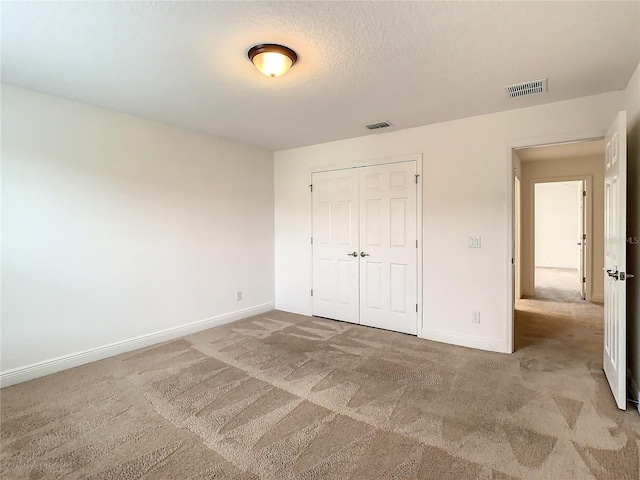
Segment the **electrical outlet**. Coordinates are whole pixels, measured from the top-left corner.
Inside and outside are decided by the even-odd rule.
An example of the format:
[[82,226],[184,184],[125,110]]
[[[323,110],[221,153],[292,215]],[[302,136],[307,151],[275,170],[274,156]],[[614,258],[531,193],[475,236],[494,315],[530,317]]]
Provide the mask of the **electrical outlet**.
[[479,324],[480,324],[480,313],[479,311],[475,311],[473,312],[472,313],[472,323]]
[[241,301],[242,299],[242,291],[237,291],[236,294],[236,301]]

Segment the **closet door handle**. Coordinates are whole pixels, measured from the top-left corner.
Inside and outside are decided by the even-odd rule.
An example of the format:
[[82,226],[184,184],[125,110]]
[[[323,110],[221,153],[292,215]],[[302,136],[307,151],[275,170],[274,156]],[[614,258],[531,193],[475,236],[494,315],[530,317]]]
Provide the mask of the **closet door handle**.
[[370,256],[370,255],[364,252],[361,252],[360,255],[361,257]]
[[353,253],[349,253],[346,255],[356,257],[358,256],[357,252],[354,251]]

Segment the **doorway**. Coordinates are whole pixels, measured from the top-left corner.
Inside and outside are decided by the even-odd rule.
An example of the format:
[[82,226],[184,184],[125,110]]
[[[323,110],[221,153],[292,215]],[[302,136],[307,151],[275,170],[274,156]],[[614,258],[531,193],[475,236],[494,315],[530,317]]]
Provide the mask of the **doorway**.
[[[626,270],[626,249],[627,150],[626,145],[627,126],[626,111],[620,111],[613,119],[603,140],[596,139],[572,141],[528,147],[511,146],[511,160],[515,172],[521,170],[518,178],[526,178],[525,170],[529,170],[529,182],[521,182],[530,186],[528,195],[521,191],[520,199],[522,203],[529,197],[533,206],[535,170],[541,167],[546,168],[545,174],[592,176],[593,196],[591,213],[587,212],[586,223],[593,226],[592,236],[587,232],[587,273],[591,261],[591,273],[603,271],[601,275],[593,274],[591,288],[587,285],[587,299],[590,292],[592,302],[596,302],[596,296],[604,305],[583,301],[583,305],[599,306],[593,333],[587,337],[593,341],[589,363],[602,359],[603,371],[617,405],[622,410],[626,409],[626,281],[628,277]],[[522,204],[520,213],[523,218],[520,247],[528,250],[528,265],[519,272],[521,283],[527,282],[526,286],[535,301],[535,283],[534,212]],[[512,352],[527,345],[522,326],[530,319],[518,314],[518,304],[528,299],[516,300],[513,294],[514,301],[509,305],[512,315],[510,338]],[[541,321],[547,325],[556,325],[547,305],[542,305],[542,310],[534,313],[530,325]],[[566,340],[581,332],[581,314],[577,312],[576,322],[567,323],[574,332],[561,337],[562,347],[573,342]],[[544,157],[545,162],[530,162],[531,168],[525,168],[525,160],[533,160],[537,157],[544,156],[549,152],[553,152],[555,158]],[[538,332],[527,337],[533,343],[545,342],[544,335]],[[513,216],[509,219],[511,240],[516,238],[514,213],[508,212]],[[577,158],[576,151],[591,153],[583,159]],[[535,158],[522,158],[527,151]],[[511,191],[514,196],[516,189],[512,183]],[[581,353],[586,345],[579,345]],[[553,297],[540,299],[554,301]],[[516,279],[511,277],[513,287]],[[568,151],[571,158],[565,157]],[[594,240],[601,238],[603,243]],[[514,198],[511,207],[516,203]],[[593,343],[594,338],[600,341]]]
[[602,334],[603,277],[600,273],[604,264],[604,252],[601,240],[604,234],[604,139],[521,148],[513,151],[514,167],[513,181],[514,299],[513,307],[514,329],[514,350],[546,341],[558,334],[557,340],[566,344],[579,337],[572,330],[581,322],[590,323],[598,335]]
[[537,296],[542,296],[550,289],[562,291],[569,299],[578,295],[583,300],[587,299],[587,275],[589,261],[587,254],[587,223],[591,221],[591,215],[587,215],[587,178],[581,180],[538,182],[534,183],[534,291]]
[[514,210],[517,202],[520,209],[513,215],[519,223],[520,231],[514,233],[514,253],[519,252],[520,259],[519,278],[521,296],[530,297],[536,294],[536,267],[575,269],[578,277],[577,285],[567,278],[570,287],[578,290],[583,299],[596,303],[604,303],[604,278],[600,274],[604,265],[604,250],[602,240],[604,236],[604,140],[592,140],[574,143],[522,148],[516,151],[518,162],[519,193],[514,184]]

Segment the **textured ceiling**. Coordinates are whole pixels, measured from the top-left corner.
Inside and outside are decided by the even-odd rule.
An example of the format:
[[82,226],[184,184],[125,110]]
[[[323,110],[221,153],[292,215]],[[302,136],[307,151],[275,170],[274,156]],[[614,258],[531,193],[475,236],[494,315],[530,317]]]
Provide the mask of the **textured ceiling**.
[[[363,124],[387,120],[393,124],[392,130],[623,89],[640,60],[640,2],[136,2],[6,2],[1,2],[2,82],[121,111],[275,150],[376,133],[364,129]],[[279,42],[296,49],[300,61],[283,77],[270,79],[258,72],[245,56],[249,47],[260,42]],[[507,100],[504,85],[548,77],[548,94]]]
[[605,144],[605,140],[593,140],[591,141],[568,143],[537,147],[518,149],[517,152],[518,156],[522,162],[557,160],[598,156],[602,156],[604,163]]

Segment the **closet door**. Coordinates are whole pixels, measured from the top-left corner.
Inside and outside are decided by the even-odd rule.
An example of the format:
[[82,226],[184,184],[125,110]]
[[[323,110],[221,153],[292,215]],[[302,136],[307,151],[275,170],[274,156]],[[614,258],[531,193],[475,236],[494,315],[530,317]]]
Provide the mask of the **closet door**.
[[359,324],[359,294],[358,205],[358,168],[326,172],[314,173],[312,177],[313,188],[312,194],[313,290],[312,302],[314,315]]
[[359,205],[360,215],[360,324],[417,335],[417,231],[416,202],[417,190],[415,181],[416,162],[408,162],[360,168]]

